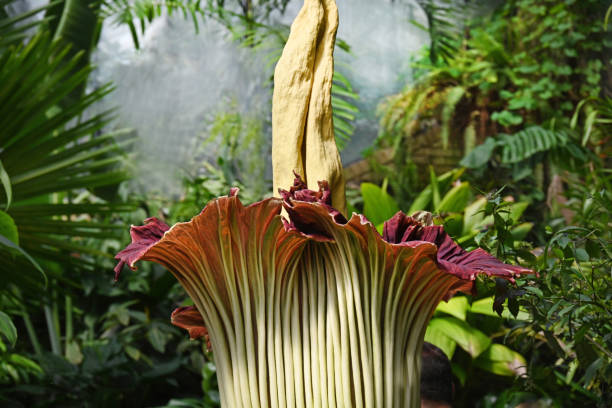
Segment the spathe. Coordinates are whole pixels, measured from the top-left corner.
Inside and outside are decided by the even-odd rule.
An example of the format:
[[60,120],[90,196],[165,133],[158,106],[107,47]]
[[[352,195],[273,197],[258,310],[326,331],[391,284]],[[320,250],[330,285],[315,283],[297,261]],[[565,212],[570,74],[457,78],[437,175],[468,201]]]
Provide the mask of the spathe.
[[[175,275],[195,304],[208,331],[218,370],[220,391],[224,407],[343,406],[346,401],[353,401],[353,406],[416,407],[418,396],[420,350],[427,324],[437,304],[459,290],[469,290],[473,284],[473,274],[482,273],[509,278],[513,273],[529,271],[500,263],[476,262],[481,258],[454,252],[445,235],[437,230],[424,230],[412,220],[396,215],[386,228],[387,240],[401,235],[400,242],[411,227],[416,239],[395,243],[386,241],[363,216],[353,215],[350,220],[339,218],[336,211],[326,203],[326,182],[317,193],[306,189],[298,178],[293,189],[283,193],[284,200],[272,198],[244,207],[236,195],[214,199],[191,222],[175,224],[155,243],[135,241],[136,251],[124,250],[117,256],[120,262],[134,265],[133,255],[162,264]],[[452,259],[469,260],[470,272],[456,271],[444,264]],[[440,259],[436,242],[449,247],[450,260]],[[199,330],[194,317],[185,326],[192,332]],[[280,213],[283,205],[291,218],[283,223]],[[151,222],[138,230],[158,227],[157,223]],[[148,234],[131,234],[138,239]]]

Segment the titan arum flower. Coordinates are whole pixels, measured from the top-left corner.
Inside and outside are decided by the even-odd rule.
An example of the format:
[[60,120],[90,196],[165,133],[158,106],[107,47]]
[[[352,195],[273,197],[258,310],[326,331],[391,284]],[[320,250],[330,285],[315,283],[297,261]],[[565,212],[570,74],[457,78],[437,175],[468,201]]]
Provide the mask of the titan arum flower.
[[188,330],[191,337],[207,336],[214,354],[223,407],[265,408],[306,407],[418,407],[420,353],[426,326],[437,304],[458,291],[471,291],[476,274],[484,273],[509,279],[530,270],[504,264],[481,249],[466,253],[438,226],[429,226],[400,212],[385,223],[382,237],[364,216],[354,214],[348,221],[343,214],[345,202],[342,169],[334,140],[331,112],[332,54],[338,20],[334,0],[307,0],[292,26],[291,35],[276,69],[273,108],[273,155],[274,183],[281,197],[268,199],[243,207],[235,190],[211,202],[189,222],[169,226],[154,217],[131,229],[132,243],[115,257],[120,261],[115,269],[116,279],[126,263],[132,270],[139,259],[156,262],[167,268],[181,284],[196,306],[177,309],[172,314],[173,323]]

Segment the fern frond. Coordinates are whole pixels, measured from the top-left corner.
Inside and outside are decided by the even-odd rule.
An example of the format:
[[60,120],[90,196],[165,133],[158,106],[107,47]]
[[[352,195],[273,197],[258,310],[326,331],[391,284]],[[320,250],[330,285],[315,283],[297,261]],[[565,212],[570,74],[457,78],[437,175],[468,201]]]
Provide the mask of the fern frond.
[[419,127],[420,122],[423,117],[430,117],[432,112],[436,111],[445,98],[437,98],[441,95],[436,86],[426,82],[421,82],[416,85],[408,86],[405,90],[398,94],[391,97],[386,103],[381,106],[381,120],[382,138],[390,142],[393,147],[395,154],[398,153],[400,147],[404,139],[410,140],[412,136]]
[[570,134],[563,130],[551,130],[545,129],[539,126],[531,126],[511,135],[505,134],[500,134],[498,138],[499,143],[502,147],[502,162],[508,164],[521,162],[537,153],[551,150],[566,145],[570,139]]
[[337,145],[339,150],[342,150],[349,141],[354,132],[355,128],[353,124],[355,117],[359,110],[355,103],[360,97],[354,90],[350,82],[342,72],[336,69],[333,74],[332,97],[333,122]]

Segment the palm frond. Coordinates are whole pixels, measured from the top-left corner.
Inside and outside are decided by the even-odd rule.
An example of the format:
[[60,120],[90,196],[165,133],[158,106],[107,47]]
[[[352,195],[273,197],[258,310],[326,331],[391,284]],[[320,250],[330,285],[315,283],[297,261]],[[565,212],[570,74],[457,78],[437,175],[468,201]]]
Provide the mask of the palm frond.
[[[44,29],[24,41],[12,44],[1,51],[0,88],[0,160],[2,164],[0,198],[0,205],[16,226],[19,248],[0,244],[1,271],[7,280],[3,285],[11,283],[28,290],[42,290],[39,268],[51,278],[63,280],[63,268],[77,269],[91,269],[95,266],[94,257],[107,256],[106,252],[85,243],[88,238],[105,239],[120,235],[117,224],[109,223],[115,211],[134,209],[132,205],[107,203],[87,192],[97,187],[115,186],[128,178],[129,174],[124,163],[127,158],[125,151],[135,141],[130,131],[103,132],[113,117],[111,111],[90,115],[87,110],[111,91],[112,87],[107,85],[75,99],[66,98],[85,86],[91,67],[82,61],[85,52],[71,53],[65,37],[53,38],[48,29]],[[80,204],[72,198],[84,194],[92,197],[91,203]]]
[[127,0],[105,0],[101,2],[101,18],[112,18],[116,24],[125,25],[129,27],[134,45],[137,49],[140,47],[140,38],[145,32],[148,25],[156,18],[162,16],[165,12],[169,15],[176,13],[181,13],[183,17],[192,21],[197,33],[199,30],[199,19],[206,17],[208,11],[213,5],[213,1],[189,0],[178,1],[170,0],[139,0],[135,1]]
[[[45,16],[48,22],[47,26],[52,34],[54,40],[60,40],[66,45],[71,45],[67,55],[67,59],[75,56],[78,54],[82,54],[73,69],[75,73],[89,65],[90,55],[97,43],[102,25],[102,20],[99,13],[101,5],[99,0],[63,0],[46,9]],[[67,98],[62,101],[63,104],[70,104],[71,100],[80,98],[85,88],[86,83],[82,83],[81,86],[75,88]]]
[[[61,3],[64,0],[53,0],[43,6],[35,8],[27,12],[13,16],[7,14],[0,19],[0,51],[10,46],[20,44],[25,39],[31,36],[31,30],[48,21],[52,18],[48,17],[39,20],[34,17],[41,12],[45,12]],[[16,2],[16,0],[0,0],[0,10],[4,12],[5,8]]]

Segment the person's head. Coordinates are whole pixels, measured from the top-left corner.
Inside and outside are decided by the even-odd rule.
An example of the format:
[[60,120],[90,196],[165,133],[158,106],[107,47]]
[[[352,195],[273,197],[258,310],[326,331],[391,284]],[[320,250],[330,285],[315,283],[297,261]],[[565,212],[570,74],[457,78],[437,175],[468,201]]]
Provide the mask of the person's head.
[[453,391],[452,373],[450,363],[448,359],[442,350],[432,344],[425,342],[423,346],[421,361],[421,408],[448,408],[452,407]]

